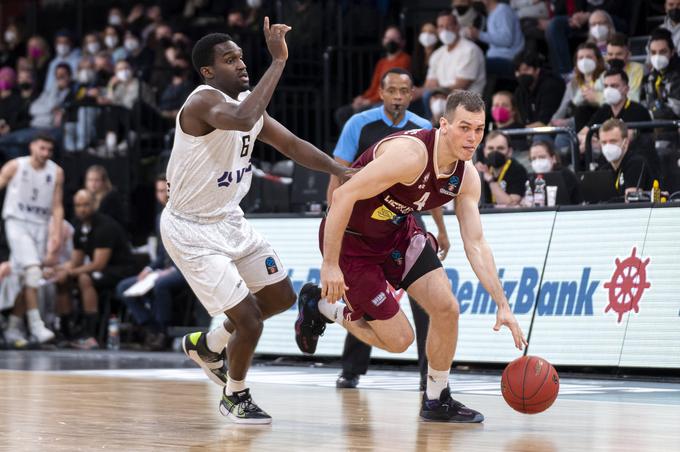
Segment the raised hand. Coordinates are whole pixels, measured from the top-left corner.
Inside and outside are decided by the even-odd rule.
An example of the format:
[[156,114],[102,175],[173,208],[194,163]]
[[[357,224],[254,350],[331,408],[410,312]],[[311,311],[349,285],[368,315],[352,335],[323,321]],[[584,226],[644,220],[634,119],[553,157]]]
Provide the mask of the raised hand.
[[264,33],[267,46],[270,53],[275,60],[287,60],[288,56],[288,51],[285,36],[287,32],[292,28],[284,24],[275,24],[270,27],[268,16],[264,17]]

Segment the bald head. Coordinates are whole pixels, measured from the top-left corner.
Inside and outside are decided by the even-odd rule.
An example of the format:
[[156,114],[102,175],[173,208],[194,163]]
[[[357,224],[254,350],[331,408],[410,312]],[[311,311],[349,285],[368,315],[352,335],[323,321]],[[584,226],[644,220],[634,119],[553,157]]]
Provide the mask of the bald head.
[[90,220],[95,211],[95,198],[94,194],[90,191],[85,189],[80,189],[74,196],[74,208],[76,217],[81,221],[86,222]]

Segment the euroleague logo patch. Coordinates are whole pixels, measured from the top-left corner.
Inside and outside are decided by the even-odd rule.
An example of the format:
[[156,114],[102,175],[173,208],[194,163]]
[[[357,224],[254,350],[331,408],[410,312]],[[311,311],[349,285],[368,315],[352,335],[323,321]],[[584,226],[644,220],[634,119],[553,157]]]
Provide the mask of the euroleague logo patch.
[[271,257],[267,257],[265,261],[265,265],[267,269],[268,274],[273,274],[279,271],[278,267],[274,258],[270,256]]
[[440,188],[440,193],[445,194],[451,196],[456,196],[456,189],[457,191],[459,184],[460,186],[460,180],[459,176],[455,175],[452,175],[449,179],[446,188]]

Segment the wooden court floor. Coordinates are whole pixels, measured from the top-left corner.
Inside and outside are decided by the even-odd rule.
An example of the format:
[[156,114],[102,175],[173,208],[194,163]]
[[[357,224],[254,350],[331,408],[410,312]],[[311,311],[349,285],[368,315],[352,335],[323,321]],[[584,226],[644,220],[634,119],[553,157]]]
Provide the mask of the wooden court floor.
[[533,417],[513,412],[500,397],[473,395],[459,397],[463,402],[485,414],[486,423],[478,425],[428,424],[418,419],[419,396],[417,392],[368,389],[338,391],[331,388],[255,383],[252,388],[256,401],[274,417],[272,426],[241,426],[230,423],[218,413],[219,387],[208,383],[55,374],[46,372],[0,371],[0,451],[78,451],[82,450],[159,451],[345,451],[447,451],[680,451],[680,406],[559,399],[548,412]]

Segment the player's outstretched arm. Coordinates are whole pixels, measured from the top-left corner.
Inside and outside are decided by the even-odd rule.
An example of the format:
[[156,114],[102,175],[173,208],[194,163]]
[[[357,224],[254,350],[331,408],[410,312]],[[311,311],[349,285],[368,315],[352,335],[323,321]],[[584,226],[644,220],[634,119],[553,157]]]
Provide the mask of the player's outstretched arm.
[[426,163],[425,149],[414,148],[412,140],[404,138],[391,140],[381,145],[382,154],[363,168],[344,184],[334,191],[325,225],[324,233],[323,252],[324,258],[321,270],[322,297],[326,298],[330,302],[335,302],[343,296],[346,289],[343,276],[339,266],[339,257],[344,233],[350,218],[354,205],[357,201],[375,196],[398,183],[412,183],[422,171]]
[[523,333],[511,310],[501,283],[497,275],[497,271],[491,250],[484,237],[478,205],[481,191],[481,183],[477,172],[471,163],[467,163],[466,173],[461,191],[455,201],[455,212],[459,222],[461,235],[466,255],[474,272],[484,287],[497,305],[497,321],[493,329],[498,331],[503,324],[510,329],[516,347],[521,350],[527,343]]
[[283,154],[301,165],[314,170],[328,173],[337,177],[342,181],[346,180],[349,174],[355,171],[341,164],[319,149],[312,144],[296,136],[281,124],[265,112],[264,117],[264,124],[262,130],[259,135],[258,139],[272,146]]

